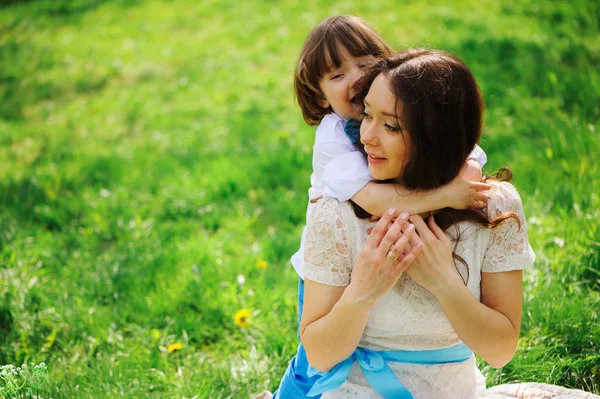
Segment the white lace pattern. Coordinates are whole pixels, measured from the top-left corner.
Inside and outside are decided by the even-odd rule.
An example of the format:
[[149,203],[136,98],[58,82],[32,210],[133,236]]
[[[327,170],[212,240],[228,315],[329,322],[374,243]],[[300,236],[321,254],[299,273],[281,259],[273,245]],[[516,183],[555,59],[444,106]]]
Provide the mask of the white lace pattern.
[[[404,274],[399,281],[373,308],[359,345],[373,350],[419,350],[438,349],[453,346],[461,342],[442,310],[435,296]],[[481,228],[469,222],[461,222],[454,227],[460,234],[460,240],[456,245],[455,252],[465,260],[468,266],[468,278],[467,289],[480,301],[481,272],[491,273],[523,269],[533,264],[534,254],[527,239],[527,228],[519,195],[511,184],[504,182],[492,182],[492,198],[488,204],[488,214],[493,217],[512,211],[519,217],[520,228],[515,220],[508,220],[493,229]],[[306,278],[324,284],[335,286],[345,286],[349,284],[353,265],[368,236],[367,229],[374,223],[357,218],[348,202],[342,203],[332,198],[325,198],[317,202],[307,227],[305,254],[303,269]],[[477,370],[474,357],[465,362],[439,365],[412,365],[390,362],[390,366],[400,380],[413,395],[415,399],[472,399],[478,396],[485,388],[481,373]],[[355,362],[345,383],[339,388],[323,395],[323,399],[381,398],[369,385],[359,367]],[[458,262],[457,266],[463,277],[467,276],[467,269]]]

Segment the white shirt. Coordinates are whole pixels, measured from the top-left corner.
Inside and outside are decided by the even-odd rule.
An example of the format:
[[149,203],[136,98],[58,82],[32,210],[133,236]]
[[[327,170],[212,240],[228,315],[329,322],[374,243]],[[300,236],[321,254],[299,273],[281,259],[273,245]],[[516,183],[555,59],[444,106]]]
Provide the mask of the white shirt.
[[[312,162],[313,172],[310,178],[311,186],[308,191],[309,199],[306,215],[308,222],[314,205],[309,202],[321,196],[335,198],[342,202],[349,200],[369,182],[374,179],[369,175],[366,157],[353,144],[345,133],[344,128],[346,121],[335,113],[330,113],[323,118],[316,130]],[[292,256],[291,261],[294,268],[300,277],[303,278],[302,265],[304,251],[305,229],[303,229],[300,249]],[[469,157],[474,159],[483,167],[487,160],[486,154],[480,147],[476,145]]]

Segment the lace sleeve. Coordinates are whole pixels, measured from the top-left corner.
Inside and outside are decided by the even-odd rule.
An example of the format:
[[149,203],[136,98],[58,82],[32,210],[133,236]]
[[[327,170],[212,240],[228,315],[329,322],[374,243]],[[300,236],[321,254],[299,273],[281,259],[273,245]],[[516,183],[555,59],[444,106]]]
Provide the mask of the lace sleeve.
[[343,223],[342,210],[343,203],[333,198],[323,198],[316,203],[306,227],[303,272],[305,277],[316,282],[333,286],[344,286],[349,285],[352,266],[351,246],[348,237],[348,232]]
[[494,184],[493,196],[488,205],[488,213],[491,218],[496,217],[506,212],[514,212],[520,220],[520,225],[512,218],[507,219],[498,226],[490,230],[490,237],[483,261],[482,272],[501,272],[524,269],[533,264],[535,255],[528,241],[527,226],[522,204],[520,197],[514,186],[506,182]]

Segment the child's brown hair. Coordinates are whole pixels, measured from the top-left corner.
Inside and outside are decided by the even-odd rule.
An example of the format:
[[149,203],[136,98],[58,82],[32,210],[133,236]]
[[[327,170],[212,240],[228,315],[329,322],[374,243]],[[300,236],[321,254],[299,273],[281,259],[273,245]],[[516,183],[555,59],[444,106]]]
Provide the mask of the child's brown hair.
[[343,61],[340,53],[343,48],[353,57],[359,57],[371,55],[377,58],[385,58],[392,54],[392,50],[378,34],[372,28],[359,18],[351,16],[334,16],[326,19],[317,25],[310,33],[305,41],[298,60],[294,76],[294,91],[304,119],[308,125],[318,125],[325,115],[331,112],[331,107],[325,108],[321,105],[325,99],[319,85],[321,78],[333,67],[339,67]]

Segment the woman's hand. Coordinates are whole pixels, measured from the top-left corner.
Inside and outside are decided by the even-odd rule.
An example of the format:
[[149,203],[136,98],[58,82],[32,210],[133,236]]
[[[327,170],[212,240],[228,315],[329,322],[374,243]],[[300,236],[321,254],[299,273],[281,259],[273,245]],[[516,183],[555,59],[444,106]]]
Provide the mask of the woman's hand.
[[432,216],[428,217],[427,224],[418,216],[413,216],[409,219],[415,226],[417,233],[410,239],[414,243],[422,242],[423,250],[406,270],[410,277],[432,293],[437,299],[442,310],[459,338],[470,348],[493,367],[502,367],[512,358],[518,342],[521,321],[522,271],[518,270],[495,273],[481,273],[481,302],[468,290],[454,265],[452,254],[452,243],[435,222]]
[[427,217],[427,225],[419,215],[412,215],[409,220],[415,225],[418,236],[414,235],[411,239],[410,245],[413,246],[421,244],[423,248],[421,252],[406,270],[412,279],[437,296],[436,292],[448,284],[453,284],[459,282],[463,285],[462,280],[454,265],[452,253],[452,242],[435,222],[433,216]]
[[413,235],[416,227],[408,222],[408,214],[404,213],[397,219],[395,210],[390,209],[378,222],[374,227],[359,256],[352,272],[350,285],[346,289],[347,293],[351,295],[354,300],[366,302],[372,305],[395,285],[402,273],[411,263],[421,250],[421,246],[417,244],[412,246],[410,250],[405,247]]

